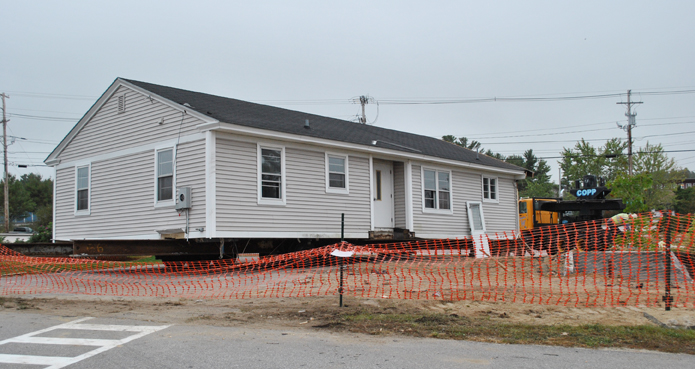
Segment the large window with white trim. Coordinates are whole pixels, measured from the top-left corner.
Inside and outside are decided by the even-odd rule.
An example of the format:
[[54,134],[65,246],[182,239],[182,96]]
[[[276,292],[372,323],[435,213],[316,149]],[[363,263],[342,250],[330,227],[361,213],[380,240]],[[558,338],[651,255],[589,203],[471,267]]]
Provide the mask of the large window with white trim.
[[89,212],[90,208],[90,165],[78,167],[76,169],[76,205],[75,209],[77,214],[85,214]]
[[451,210],[451,172],[449,171],[423,168],[422,174],[423,176],[423,193],[424,209],[441,210]]
[[348,163],[348,157],[344,155],[328,154],[327,152],[326,157],[326,191],[336,193],[348,193],[349,188]]
[[259,159],[259,203],[284,204],[285,200],[285,192],[284,153],[284,148],[272,147],[265,147],[259,145],[258,149]]
[[158,150],[156,155],[157,165],[157,201],[173,201],[174,185],[174,151],[172,148]]
[[482,176],[483,200],[485,201],[498,202],[498,181],[496,177],[488,177]]

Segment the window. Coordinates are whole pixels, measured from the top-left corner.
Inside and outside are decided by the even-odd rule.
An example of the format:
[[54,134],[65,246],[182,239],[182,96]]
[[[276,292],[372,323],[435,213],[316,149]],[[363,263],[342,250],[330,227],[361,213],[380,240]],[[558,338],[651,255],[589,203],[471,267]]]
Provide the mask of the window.
[[89,214],[90,206],[90,167],[88,164],[87,166],[77,167],[76,170],[76,205],[75,203],[76,214]]
[[348,194],[348,157],[339,155],[330,154],[326,153],[326,184],[327,182],[326,192],[341,193]]
[[156,155],[157,165],[157,194],[156,196],[157,202],[166,201],[173,201],[174,171],[174,157],[173,148],[158,150]]
[[423,168],[423,191],[424,209],[445,210],[451,213],[451,171],[446,171]]
[[483,201],[498,202],[497,178],[491,177],[483,177],[483,181],[482,185],[483,189]]
[[375,200],[377,201],[381,201],[382,199],[382,173],[380,170],[376,170],[376,177],[375,184],[376,188],[375,192]]
[[258,151],[259,192],[258,202],[266,204],[285,204],[284,153],[284,148],[261,147],[259,144]]

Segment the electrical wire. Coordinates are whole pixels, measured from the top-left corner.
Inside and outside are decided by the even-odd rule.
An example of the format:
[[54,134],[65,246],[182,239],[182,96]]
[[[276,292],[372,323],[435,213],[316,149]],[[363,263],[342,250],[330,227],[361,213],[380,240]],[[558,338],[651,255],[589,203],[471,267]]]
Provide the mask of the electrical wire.
[[73,118],[58,117],[42,116],[30,115],[15,113],[8,113],[7,115],[11,117],[25,118],[28,119],[36,120],[57,121],[71,122],[75,122],[80,119],[78,118],[73,119]]

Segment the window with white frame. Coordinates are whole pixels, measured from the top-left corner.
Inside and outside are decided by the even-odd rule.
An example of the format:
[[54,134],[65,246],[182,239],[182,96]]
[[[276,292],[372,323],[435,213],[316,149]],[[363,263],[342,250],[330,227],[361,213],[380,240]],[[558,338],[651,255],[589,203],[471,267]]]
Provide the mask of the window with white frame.
[[169,148],[158,150],[156,155],[157,165],[157,193],[156,197],[158,202],[163,201],[173,201],[174,171],[174,152],[173,148]]
[[76,213],[88,213],[90,208],[90,193],[90,167],[89,165],[76,168]]
[[284,149],[280,148],[259,147],[259,165],[260,179],[259,186],[260,192],[259,201],[268,200],[275,203],[277,199],[284,202],[284,169],[283,161]]
[[327,192],[342,193],[348,193],[349,186],[348,185],[348,158],[347,156],[331,154],[326,154],[326,181],[327,185],[326,190]]
[[498,202],[498,182],[496,177],[482,177],[483,196],[483,200],[485,201]]
[[423,190],[424,209],[451,210],[451,172],[447,171],[423,168]]

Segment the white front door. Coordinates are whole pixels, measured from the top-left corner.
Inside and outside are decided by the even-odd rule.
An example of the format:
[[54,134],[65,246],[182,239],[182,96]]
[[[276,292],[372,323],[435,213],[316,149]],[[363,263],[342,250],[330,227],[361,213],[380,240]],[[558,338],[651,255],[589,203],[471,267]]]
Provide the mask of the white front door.
[[375,161],[373,163],[373,190],[374,228],[379,229],[388,228],[392,229],[394,225],[393,178],[393,166],[391,162]]

